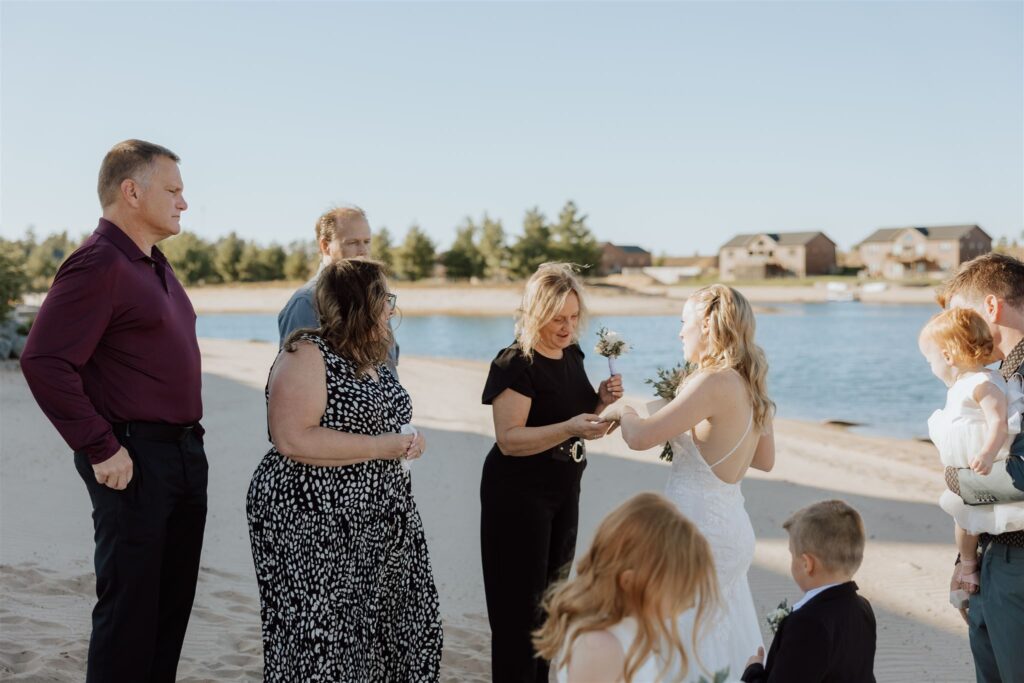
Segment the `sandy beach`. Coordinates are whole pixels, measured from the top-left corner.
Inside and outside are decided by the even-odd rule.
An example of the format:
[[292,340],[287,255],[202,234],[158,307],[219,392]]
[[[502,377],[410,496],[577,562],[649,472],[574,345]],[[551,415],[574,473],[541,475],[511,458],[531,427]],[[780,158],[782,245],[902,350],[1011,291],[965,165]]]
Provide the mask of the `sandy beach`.
[[[943,487],[938,459],[928,444],[852,434],[834,427],[791,421],[778,421],[778,464],[772,473],[752,472],[742,486],[758,539],[751,581],[759,614],[786,598],[792,603],[800,594],[789,577],[786,536],[780,525],[792,510],[812,501],[841,496],[862,511],[869,534],[865,563],[857,578],[863,594],[872,601],[878,620],[876,675],[879,681],[964,681],[974,679],[965,625],[948,603],[948,582],[954,553],[951,522],[935,503]],[[0,372],[0,637],[0,679],[23,681],[79,681],[84,671],[94,584],[91,566],[92,532],[88,495],[72,464],[68,449],[35,404],[16,365],[8,363]],[[263,386],[276,349],[268,344],[202,339],[206,444],[210,462],[210,508],[198,591],[179,670],[179,681],[256,681],[262,679],[259,606],[243,504],[251,473],[267,448]],[[489,643],[478,549],[478,486],[483,456],[492,444],[490,410],[478,403],[487,365],[471,362],[402,357],[401,377],[414,399],[415,422],[426,430],[429,451],[413,468],[414,491],[425,525],[445,623],[444,681],[488,681]],[[668,469],[653,452],[631,453],[616,434],[593,443],[581,501],[580,549],[586,546],[602,516],[626,497],[643,490],[661,491]],[[198,309],[217,305],[213,290],[192,291]],[[273,311],[283,300],[266,301]],[[412,296],[431,296],[426,288]],[[515,289],[501,295],[516,299]]]
[[[391,286],[399,296],[399,306],[404,315],[457,315],[508,316],[520,303],[524,283],[512,283],[507,285],[431,282],[412,283],[396,281]],[[588,287],[588,305],[594,315],[677,315],[686,299],[698,286],[651,286],[646,278],[624,278],[613,276]],[[187,290],[197,313],[278,313],[300,283],[256,283],[249,285],[195,287]],[[830,293],[823,284],[818,286],[762,286],[736,286],[752,303],[766,305],[779,303],[826,302]],[[884,290],[859,292],[860,300],[868,303],[911,304],[934,304],[934,288],[891,285]]]

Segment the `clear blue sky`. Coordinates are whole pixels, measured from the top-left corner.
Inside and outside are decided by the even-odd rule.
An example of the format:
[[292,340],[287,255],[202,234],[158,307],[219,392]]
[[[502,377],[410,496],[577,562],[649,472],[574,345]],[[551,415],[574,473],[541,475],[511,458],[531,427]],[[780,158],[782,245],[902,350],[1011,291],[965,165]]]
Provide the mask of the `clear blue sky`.
[[416,221],[443,247],[463,217],[488,212],[518,233],[525,208],[537,205],[552,218],[567,198],[575,199],[600,238],[675,254],[710,253],[737,232],[824,230],[845,249],[878,227],[976,222],[994,236],[1020,236],[1024,223],[1024,10],[1022,2],[616,3],[385,3],[285,2],[61,3],[0,3],[2,54],[0,236],[16,237],[31,223],[39,235],[62,229],[89,232],[100,212],[94,189],[99,162],[112,143],[134,136],[164,144],[180,154],[189,209],[182,226],[210,239],[234,230],[263,242],[311,238],[314,218],[332,202],[354,202],[367,209],[373,225],[401,235]]

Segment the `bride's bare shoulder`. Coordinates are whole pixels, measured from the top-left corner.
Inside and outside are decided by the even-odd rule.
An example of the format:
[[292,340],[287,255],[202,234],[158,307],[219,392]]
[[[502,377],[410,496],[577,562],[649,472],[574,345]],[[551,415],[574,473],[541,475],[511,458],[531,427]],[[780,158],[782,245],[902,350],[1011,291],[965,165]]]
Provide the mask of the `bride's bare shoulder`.
[[698,383],[703,390],[731,393],[746,390],[745,380],[739,372],[732,368],[723,369],[705,369],[697,371],[689,378],[689,382]]

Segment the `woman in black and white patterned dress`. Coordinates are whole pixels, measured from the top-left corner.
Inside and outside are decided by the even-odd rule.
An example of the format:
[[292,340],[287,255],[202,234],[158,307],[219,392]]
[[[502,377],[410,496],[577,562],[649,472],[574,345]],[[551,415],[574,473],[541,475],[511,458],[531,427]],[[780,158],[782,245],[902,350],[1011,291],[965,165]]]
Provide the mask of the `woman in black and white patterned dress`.
[[255,471],[247,497],[248,522],[262,608],[265,680],[269,682],[402,681],[438,681],[443,636],[438,604],[422,523],[412,496],[410,475],[401,460],[418,458],[426,445],[422,436],[398,433],[412,418],[410,397],[385,364],[391,341],[389,322],[396,298],[388,292],[383,266],[373,261],[349,260],[328,267],[320,275],[316,293],[321,329],[296,331],[286,343],[270,373],[267,389],[269,432],[273,446]]

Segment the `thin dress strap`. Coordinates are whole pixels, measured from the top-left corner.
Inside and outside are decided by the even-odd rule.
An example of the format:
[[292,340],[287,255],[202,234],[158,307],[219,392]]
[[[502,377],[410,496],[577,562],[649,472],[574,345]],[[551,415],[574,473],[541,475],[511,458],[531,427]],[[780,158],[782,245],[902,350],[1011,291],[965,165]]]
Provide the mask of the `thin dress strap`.
[[728,453],[713,464],[708,466],[713,469],[724,462],[726,460],[736,451],[746,438],[752,426],[754,411],[754,409],[752,405],[749,421],[745,431],[743,435],[733,448]]

